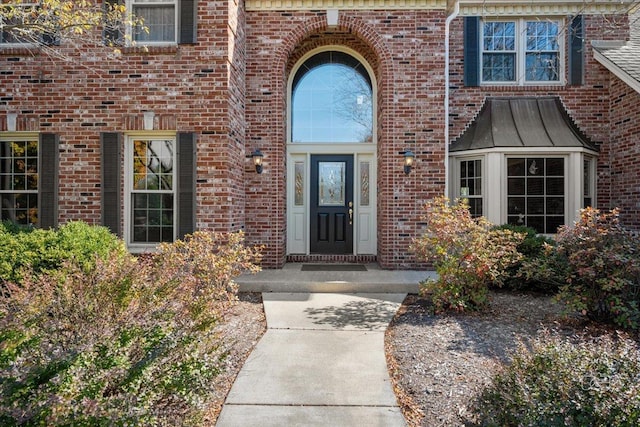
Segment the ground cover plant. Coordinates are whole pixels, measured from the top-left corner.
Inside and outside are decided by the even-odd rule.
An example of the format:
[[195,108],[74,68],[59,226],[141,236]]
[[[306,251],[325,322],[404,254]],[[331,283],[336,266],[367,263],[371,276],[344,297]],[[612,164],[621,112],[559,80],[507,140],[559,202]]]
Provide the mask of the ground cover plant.
[[637,344],[631,340],[605,335],[598,338],[588,338],[577,341],[546,332],[536,338],[528,347],[521,342],[509,366],[499,371],[490,385],[481,395],[476,404],[481,426],[565,426],[630,427],[640,425],[640,363]]
[[129,425],[197,425],[202,422],[211,393],[210,380],[220,372],[226,354],[215,328],[223,311],[237,296],[232,280],[239,272],[256,269],[259,253],[258,249],[245,247],[243,233],[225,234],[197,232],[181,241],[162,245],[157,253],[138,258],[112,250],[105,258],[96,257],[94,266],[89,268],[72,259],[64,261],[61,267],[42,275],[26,270],[20,283],[6,282],[0,305],[0,425],[96,426]]
[[114,235],[105,227],[91,226],[83,222],[71,222],[61,226],[58,230],[40,229],[29,227],[19,226],[9,222],[0,222],[0,281],[7,282],[21,283],[26,269],[36,275],[40,273],[59,270],[65,261],[72,261],[85,269],[90,269],[94,266],[96,259],[103,259],[122,256],[127,252],[124,243]]

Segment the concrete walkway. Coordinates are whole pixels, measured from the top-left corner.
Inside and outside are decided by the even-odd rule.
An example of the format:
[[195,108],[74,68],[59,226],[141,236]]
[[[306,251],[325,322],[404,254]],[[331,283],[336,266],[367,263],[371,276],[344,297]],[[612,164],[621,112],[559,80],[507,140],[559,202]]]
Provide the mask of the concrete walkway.
[[[302,292],[328,282],[321,280],[313,283],[308,277],[296,276],[296,269],[288,280],[284,271],[280,270],[273,274],[280,279],[266,286],[272,288],[298,290],[298,292],[263,293],[268,329],[242,368],[229,394],[217,423],[218,427],[244,427],[343,426],[394,427],[406,426],[391,386],[384,355],[384,331],[406,295],[399,284],[392,287],[397,293],[364,294],[314,293]],[[364,273],[351,275],[340,272],[341,281],[348,284],[347,288],[367,287],[371,281],[362,277]],[[250,285],[264,291],[257,281]],[[241,290],[248,290],[248,285],[240,283]],[[328,292],[336,292],[338,286]]]

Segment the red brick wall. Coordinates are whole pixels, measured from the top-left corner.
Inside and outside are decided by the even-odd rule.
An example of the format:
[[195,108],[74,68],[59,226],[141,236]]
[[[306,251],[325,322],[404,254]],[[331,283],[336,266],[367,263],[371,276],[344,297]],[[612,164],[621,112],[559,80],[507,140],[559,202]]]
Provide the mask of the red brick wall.
[[637,119],[640,115],[640,94],[627,85],[612,74],[611,83],[611,96],[610,100],[611,110],[611,148],[608,152],[608,161],[610,165],[612,188],[616,189],[612,193],[608,205],[600,204],[604,208],[620,208],[620,215],[621,221],[625,226],[635,230],[640,231],[640,123]]
[[[410,240],[421,231],[421,208],[427,200],[444,192],[444,11],[340,11],[337,28],[327,28],[325,11],[245,12],[242,0],[199,1],[198,44],[167,48],[131,49],[114,59],[109,48],[76,51],[66,46],[59,47],[72,61],[14,51],[0,51],[0,110],[18,112],[19,129],[58,133],[61,139],[59,221],[81,219],[95,224],[100,222],[100,133],[142,129],[142,111],[149,110],[156,112],[156,129],[197,132],[197,227],[226,231],[245,229],[249,241],[266,245],[264,266],[280,267],[286,259],[286,93],[289,74],[296,61],[309,50],[324,45],[343,45],[361,54],[372,67],[377,81],[378,229],[378,262],[386,268],[409,268],[417,265],[409,250]],[[478,112],[485,96],[559,94],[575,121],[592,140],[601,144],[598,196],[601,204],[610,205],[609,157],[614,175],[632,160],[612,151],[611,147],[632,147],[632,138],[621,132],[617,143],[609,145],[609,73],[593,60],[590,45],[586,43],[586,83],[578,87],[505,88],[501,87],[465,88],[462,83],[462,18],[453,21],[451,45],[451,139],[459,135]],[[607,28],[609,21],[595,16],[586,18],[586,39],[621,39],[626,33],[625,26]],[[401,150],[410,149],[417,155],[416,169],[409,175],[403,174]],[[265,155],[263,174],[256,174],[246,154],[259,147]],[[631,188],[634,176],[615,175],[613,185]],[[621,90],[613,83],[613,92]]]
[[[60,158],[59,223],[81,220],[96,224],[100,222],[100,132],[122,132],[142,129],[142,112],[148,110],[156,112],[156,130],[197,132],[197,227],[224,231],[243,229],[245,161],[244,154],[244,52],[245,46],[243,2],[200,1],[198,8],[198,44],[173,47],[151,47],[148,53],[139,48],[126,48],[121,56],[114,58],[110,48],[76,49],[64,44],[55,49],[69,58],[65,61],[42,54],[31,55],[28,51],[0,49],[0,110],[18,112],[18,130],[52,132],[61,135]],[[1,130],[7,130],[4,119]]]
[[[265,153],[265,172],[255,182],[251,180],[247,203],[247,232],[253,239],[268,244],[268,263],[278,266],[284,262],[286,247],[286,117],[287,81],[293,65],[304,54],[314,48],[326,45],[346,46],[362,55],[373,68],[377,80],[378,208],[378,261],[383,267],[404,268],[415,266],[415,261],[409,250],[409,246],[419,227],[421,206],[430,198],[444,191],[443,101],[444,97],[444,41],[443,35],[445,15],[443,11],[341,11],[337,28],[327,29],[326,12],[247,12],[247,121],[248,143],[258,145]],[[410,149],[417,155],[417,166],[409,176],[403,173],[401,150]]]

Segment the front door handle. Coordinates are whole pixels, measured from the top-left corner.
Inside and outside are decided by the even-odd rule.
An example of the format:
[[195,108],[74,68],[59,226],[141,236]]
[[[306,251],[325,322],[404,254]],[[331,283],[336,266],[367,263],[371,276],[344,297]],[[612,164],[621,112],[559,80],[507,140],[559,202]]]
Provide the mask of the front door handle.
[[349,217],[349,225],[352,225],[353,223],[353,202],[349,202],[349,207],[348,211]]

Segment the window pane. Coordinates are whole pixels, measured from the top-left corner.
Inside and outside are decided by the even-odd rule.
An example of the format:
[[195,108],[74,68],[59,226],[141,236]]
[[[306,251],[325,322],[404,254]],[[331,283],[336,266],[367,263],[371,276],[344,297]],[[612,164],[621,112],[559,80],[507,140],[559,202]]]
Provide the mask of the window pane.
[[547,178],[546,189],[546,195],[564,195],[564,178]]
[[544,185],[544,178],[529,178],[527,181],[527,194],[530,195],[543,195],[545,190]]
[[508,178],[508,194],[511,195],[524,195],[525,193],[525,179],[523,178]]
[[546,213],[550,215],[564,215],[564,197],[548,197],[547,200]]
[[148,6],[134,6],[133,11],[136,16],[142,18],[147,31],[138,27],[134,33],[134,40],[141,42],[176,42],[175,29],[175,5],[150,5]]
[[371,81],[367,72],[361,63],[349,55],[339,52],[323,52],[308,59],[300,68],[294,77],[292,93],[292,142],[334,143],[371,142],[373,133],[373,110]]
[[523,215],[525,211],[525,197],[508,197],[508,215]]
[[546,160],[546,176],[564,176],[564,159],[560,158],[550,158]]
[[508,159],[507,163],[508,167],[508,176],[525,176],[525,159],[517,158],[511,158],[513,159]]
[[483,56],[482,75],[483,81],[494,82],[500,82],[515,81],[515,54],[508,54],[486,53]]

